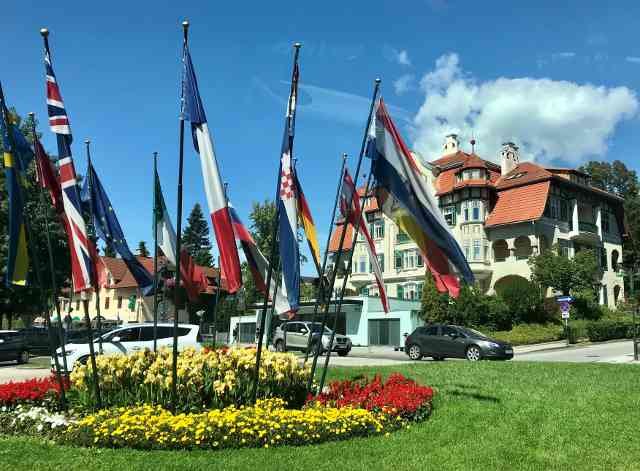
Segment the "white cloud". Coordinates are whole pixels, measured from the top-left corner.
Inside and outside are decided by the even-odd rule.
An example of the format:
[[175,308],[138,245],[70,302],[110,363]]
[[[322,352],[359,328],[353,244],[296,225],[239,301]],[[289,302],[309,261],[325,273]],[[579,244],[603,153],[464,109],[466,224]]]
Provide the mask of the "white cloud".
[[519,78],[503,78],[482,82],[464,74],[457,54],[445,54],[437,60],[435,69],[422,77],[421,86],[426,98],[414,119],[412,134],[414,148],[431,161],[440,156],[442,142],[446,134],[454,132],[465,138],[476,135],[478,153],[485,158],[495,160],[502,141],[514,141],[520,146],[523,158],[544,161],[559,159],[576,164],[590,157],[604,155],[607,151],[607,142],[620,122],[635,116],[638,110],[638,99],[633,91],[625,87],[608,87],[527,77]]
[[385,58],[391,62],[394,62],[400,65],[410,67],[412,64],[407,51],[405,50],[399,50],[387,45],[383,47],[383,54]]
[[624,59],[628,62],[632,63],[636,63],[640,64],[640,57],[636,56],[628,56]]
[[400,77],[393,82],[393,86],[396,94],[401,95],[405,93],[413,88],[413,84],[415,77],[413,74],[405,74]]

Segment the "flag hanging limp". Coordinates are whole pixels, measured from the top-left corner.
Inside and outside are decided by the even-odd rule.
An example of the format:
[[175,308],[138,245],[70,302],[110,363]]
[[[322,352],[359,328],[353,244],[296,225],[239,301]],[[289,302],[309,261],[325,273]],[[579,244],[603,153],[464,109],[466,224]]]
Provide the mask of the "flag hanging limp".
[[297,192],[297,202],[299,215],[299,219],[304,229],[305,234],[309,247],[313,261],[319,275],[321,277],[321,272],[320,251],[317,236],[317,232],[315,224],[311,214],[310,208],[306,199],[298,178],[297,173],[294,173],[294,182]]
[[[156,194],[155,199],[156,205],[155,212],[157,243],[168,261],[171,265],[176,266],[176,234],[170,219],[164,199],[159,177],[157,173],[155,175],[155,190]],[[207,281],[201,267],[197,266],[187,251],[183,248],[181,251],[181,261],[180,265],[182,282],[189,300],[193,302],[197,300],[201,291],[205,291],[207,287]]]
[[53,69],[49,49],[45,46],[46,93],[50,130],[56,134],[58,149],[59,184],[62,192],[62,203],[67,222],[65,226],[70,252],[73,286],[75,293],[91,288],[93,283],[96,254],[88,238],[84,219],[82,213],[80,194],[75,168],[71,152],[72,135],[66,111]]
[[87,168],[87,175],[85,179],[82,193],[83,200],[91,204],[93,208],[93,221],[96,232],[102,240],[119,254],[136,281],[144,296],[152,295],[154,282],[153,278],[129,249],[123,232],[111,203],[92,165]]
[[0,97],[1,101],[0,131],[3,147],[3,159],[9,206],[8,237],[9,247],[5,282],[7,286],[13,285],[26,286],[29,267],[29,257],[27,247],[26,231],[24,217],[24,201],[22,192],[21,177],[22,170],[21,160],[16,154],[11,144],[14,139],[10,139],[9,132],[13,131],[14,138],[17,130],[13,127],[0,85]]
[[[363,210],[364,206],[361,202],[353,180],[345,167],[341,189],[340,207],[341,213],[347,222],[355,227],[359,227],[359,231],[363,234],[367,243],[367,248],[370,262],[376,281],[382,305],[386,314],[390,311],[389,305],[382,274],[382,270],[376,252],[375,245],[366,224]],[[367,195],[364,195],[364,199],[366,203]]]
[[220,263],[223,275],[226,281],[228,293],[235,293],[242,286],[241,269],[224,187],[220,175],[211,135],[209,131],[206,116],[199,92],[197,81],[190,54],[187,46],[185,46],[183,87],[184,99],[184,117],[191,122],[192,133],[194,146],[200,157],[202,171],[206,196],[211,218],[220,256]]
[[380,209],[390,218],[420,247],[428,266],[435,279],[438,290],[457,297],[460,289],[457,273],[468,283],[473,283],[474,277],[459,245],[453,236],[414,157],[409,151],[387,111],[382,98],[376,103],[375,123],[372,128],[376,134],[370,134],[367,150],[372,160],[372,171],[376,184],[376,194]]

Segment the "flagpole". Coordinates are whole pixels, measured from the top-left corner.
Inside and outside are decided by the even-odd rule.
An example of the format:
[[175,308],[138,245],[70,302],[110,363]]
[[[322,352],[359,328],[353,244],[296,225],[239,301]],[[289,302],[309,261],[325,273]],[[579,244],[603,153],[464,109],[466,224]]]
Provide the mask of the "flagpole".
[[[179,160],[178,173],[177,196],[177,213],[176,236],[176,268],[174,292],[174,312],[173,335],[172,362],[172,385],[171,394],[172,402],[171,406],[174,411],[176,410],[177,398],[177,383],[178,379],[177,374],[178,340],[178,318],[179,312],[178,308],[180,281],[181,247],[181,234],[182,212],[183,188],[184,146],[184,82],[181,89],[181,97],[179,123]],[[182,21],[183,33],[183,62],[185,58],[188,42],[188,35],[189,21]]]
[[[362,141],[354,177],[357,192],[357,183],[366,146],[369,131],[373,116],[374,109],[380,86],[381,80],[376,78],[370,106],[369,114],[367,120]],[[332,293],[344,250],[344,243],[347,231],[349,218],[352,207],[352,201],[349,201],[347,206],[344,229],[341,234],[338,249],[336,253],[334,267],[329,285],[329,293]],[[315,352],[308,384],[308,392],[311,392],[311,386],[314,377],[321,348],[317,348]],[[331,297],[324,309],[321,330],[322,333],[326,324],[331,303]],[[359,227],[356,223],[354,229],[353,246],[351,250],[351,255],[353,255]],[[348,274],[344,274],[346,279]],[[337,317],[340,312],[336,312]]]
[[213,348],[215,349],[216,345],[217,327],[217,314],[218,306],[220,299],[221,279],[221,275],[220,258],[218,255],[218,273],[216,289],[215,302],[212,315],[213,319]]
[[[319,391],[322,391],[325,383],[329,363],[335,338],[335,332],[337,325],[338,314],[340,313],[345,293],[347,282],[352,270],[352,262],[355,250],[355,243],[359,232],[360,224],[360,220],[358,220],[354,229],[354,249],[351,250],[348,257],[347,270],[345,274],[336,308],[332,331],[330,338],[328,351],[325,360],[319,387]],[[365,208],[372,178],[373,172],[370,172],[366,183],[360,217],[365,217]]]
[[[102,407],[101,395],[99,387],[92,328],[89,312],[89,290],[82,290],[81,296],[87,329],[91,364],[92,368],[92,375],[94,383],[94,389],[96,397],[96,403],[99,409]],[[87,170],[89,197],[89,222],[87,230],[87,235],[90,242],[94,244],[94,248],[97,254],[97,248],[95,244],[96,239],[92,233],[95,229],[94,225],[93,188],[92,174],[93,170],[89,152],[89,146],[90,142],[87,138],[85,142],[87,150],[88,165]],[[92,282],[97,297],[99,296],[98,292],[96,271],[98,267],[94,266],[94,272],[91,276]],[[99,297],[95,306],[99,307]],[[101,342],[99,348],[101,349]]]
[[157,265],[158,259],[158,244],[157,213],[158,209],[157,192],[157,181],[158,177],[157,170],[157,158],[158,152],[153,152],[153,166],[154,170],[153,183],[153,190],[154,194],[153,201],[153,221],[154,243],[154,256],[153,260],[154,280],[153,320],[153,351],[157,352],[157,335],[158,313],[158,269]]
[[[318,286],[316,290],[316,297],[314,305],[314,311],[312,321],[313,326],[318,320],[318,310],[320,302],[324,299],[327,293],[325,293],[325,274],[328,257],[329,249],[333,228],[335,221],[335,217],[340,195],[344,173],[344,170],[346,166],[347,154],[343,152],[342,157],[342,162],[332,213],[323,260],[320,272],[320,277]],[[309,356],[311,345],[312,336],[309,336],[307,347],[303,364],[306,364]],[[307,390],[310,390],[310,384],[308,384]],[[331,299],[331,296],[329,296],[329,303]],[[346,222],[344,228],[346,231]]]
[[[41,182],[39,195],[45,226],[45,233],[49,262],[49,267],[53,300],[60,321],[60,325],[58,331],[62,350],[63,358],[66,357],[64,349],[64,345],[62,333],[62,318],[60,314],[59,302],[57,301],[58,293],[57,283],[55,273],[55,267],[49,228],[49,224],[43,182]],[[56,378],[60,388],[60,404],[62,409],[66,411],[66,395],[62,378],[60,362],[56,352],[55,341],[51,328],[51,318],[49,310],[45,305],[45,320],[48,326],[48,331],[51,356],[54,360]],[[35,120],[35,113],[30,112],[29,116],[31,120],[34,150],[38,141]]]
[[[273,223],[272,232],[272,237],[270,251],[270,257],[268,261],[267,279],[265,285],[265,295],[260,318],[260,323],[256,323],[256,333],[258,337],[258,342],[256,354],[256,361],[254,375],[253,391],[252,395],[253,403],[257,400],[260,364],[263,344],[263,332],[265,323],[269,300],[270,285],[272,277],[277,247],[277,238],[280,214],[278,200],[280,182],[281,174],[279,169],[277,180],[275,197],[276,213]],[[293,73],[295,73],[295,68],[298,60],[301,43],[295,43],[294,48]],[[290,150],[292,156],[292,144],[290,141]],[[275,295],[272,300],[275,304]],[[287,137],[291,140],[291,136]]]
[[[100,288],[98,280],[99,279],[97,271],[98,269],[97,264],[94,268],[95,281],[94,279],[95,286],[96,302],[95,302],[97,318],[97,333],[99,354],[103,354],[101,319],[100,300],[100,296],[99,292]],[[97,238],[95,234],[95,225],[93,224],[94,216],[93,199],[90,197],[90,219],[93,226],[93,234],[89,234],[89,238],[94,245],[96,252],[96,257],[98,257]],[[90,140],[86,138],[85,142],[88,167],[93,168],[92,165],[90,150]],[[88,179],[89,196],[93,194],[93,186],[94,184],[92,174],[94,172],[89,172]]]

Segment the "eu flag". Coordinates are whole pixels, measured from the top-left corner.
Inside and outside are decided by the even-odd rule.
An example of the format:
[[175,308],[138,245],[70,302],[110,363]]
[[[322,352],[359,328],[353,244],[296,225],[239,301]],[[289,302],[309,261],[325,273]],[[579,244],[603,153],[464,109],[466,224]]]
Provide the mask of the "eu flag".
[[[111,203],[92,165],[88,169],[88,174],[84,181],[82,196],[83,201],[90,202],[93,206],[93,223],[97,234],[104,242],[118,253],[135,279],[145,297],[153,293],[153,277],[142,265],[129,249],[123,232]],[[91,188],[88,187],[91,181]]]

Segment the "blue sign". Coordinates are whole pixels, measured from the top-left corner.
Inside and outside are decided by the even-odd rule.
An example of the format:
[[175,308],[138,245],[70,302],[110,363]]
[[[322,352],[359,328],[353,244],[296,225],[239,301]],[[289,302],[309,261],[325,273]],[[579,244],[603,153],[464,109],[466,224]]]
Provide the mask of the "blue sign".
[[572,303],[574,300],[575,299],[571,296],[559,296],[555,298],[558,303]]

